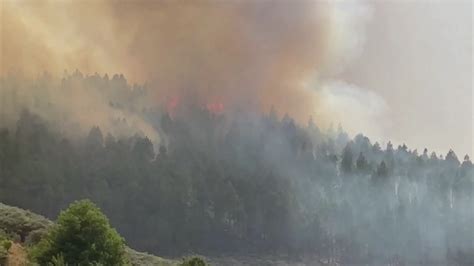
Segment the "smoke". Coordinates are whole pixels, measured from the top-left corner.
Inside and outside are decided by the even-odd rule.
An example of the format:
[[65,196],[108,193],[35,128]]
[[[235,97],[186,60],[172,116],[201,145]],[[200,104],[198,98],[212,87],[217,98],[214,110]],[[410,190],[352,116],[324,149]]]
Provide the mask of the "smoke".
[[[363,133],[374,140],[383,142],[384,133],[392,125],[389,120],[385,119],[389,109],[388,105],[384,99],[372,91],[362,89],[356,86],[340,81],[326,82],[318,94],[321,100],[321,105],[319,109],[319,113],[321,117],[329,117],[343,125],[348,133],[355,136],[359,133]],[[361,128],[365,132],[360,132]]]
[[85,77],[77,71],[71,75],[67,75],[61,80],[53,78],[46,73],[36,79],[30,79],[20,76],[12,75],[0,80],[0,126],[13,128],[21,113],[26,109],[31,111],[47,121],[51,127],[69,137],[80,137],[88,133],[91,127],[98,126],[106,133],[110,133],[117,137],[130,136],[137,134],[143,134],[156,143],[160,142],[160,137],[156,130],[139,112],[143,107],[151,105],[145,101],[147,95],[139,95],[140,90],[131,91],[125,80],[116,76],[111,80],[104,79],[97,75]]
[[[20,72],[27,76],[34,76],[46,70],[56,76],[65,69],[79,69],[86,73],[122,73],[133,82],[148,82],[154,93],[151,97],[158,103],[163,103],[170,97],[187,97],[191,95],[199,104],[220,103],[227,109],[255,107],[267,111],[273,106],[282,113],[288,113],[300,120],[305,120],[323,106],[317,91],[304,85],[315,80],[320,84],[347,65],[360,51],[364,41],[364,26],[370,17],[370,7],[362,1],[312,1],[308,0],[290,1],[279,0],[271,1],[132,1],[7,1],[2,1],[2,20],[0,32],[2,61],[0,67],[0,74]],[[322,123],[328,117],[318,117]]]

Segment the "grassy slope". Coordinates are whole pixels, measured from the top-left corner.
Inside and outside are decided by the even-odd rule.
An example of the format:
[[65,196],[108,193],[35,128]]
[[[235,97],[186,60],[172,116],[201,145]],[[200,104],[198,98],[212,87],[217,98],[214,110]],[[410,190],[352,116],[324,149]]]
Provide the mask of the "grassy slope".
[[[19,243],[23,246],[34,243],[40,238],[48,228],[54,224],[53,222],[42,216],[19,208],[10,206],[0,203],[0,229],[8,234],[10,238]],[[133,265],[151,265],[166,266],[177,265],[176,261],[165,259],[145,253],[139,252],[129,248],[126,248]],[[18,258],[18,255],[13,255],[10,251],[9,260],[13,256],[15,260],[20,259],[27,259],[25,258]],[[18,245],[14,245],[15,249],[19,249]]]

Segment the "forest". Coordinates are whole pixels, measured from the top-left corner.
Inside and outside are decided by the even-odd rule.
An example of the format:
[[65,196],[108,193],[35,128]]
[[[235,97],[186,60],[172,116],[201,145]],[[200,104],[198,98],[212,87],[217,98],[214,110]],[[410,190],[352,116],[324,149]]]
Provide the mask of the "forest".
[[[206,256],[255,254],[262,255],[282,254],[295,262],[306,255],[344,263],[380,265],[384,263],[468,265],[473,260],[474,188],[474,168],[468,155],[458,157],[452,149],[444,156],[426,149],[419,151],[410,149],[407,145],[380,144],[361,134],[351,137],[341,128],[320,129],[317,122],[310,118],[307,124],[302,124],[274,109],[264,112],[237,110],[227,113],[221,104],[200,105],[191,101],[150,105],[146,85],[130,85],[122,75],[107,76],[85,75],[77,71],[59,80],[46,76],[26,82],[20,78],[2,78],[1,85],[5,93],[1,103],[4,107],[0,125],[0,202],[34,211],[51,219],[73,201],[87,198],[99,206],[132,248],[163,256],[175,257],[192,252]],[[78,95],[75,90],[86,90],[88,95],[96,95],[104,109],[111,111],[102,124],[88,124],[86,129],[71,126],[77,114],[59,103],[51,94]],[[21,91],[32,91],[32,97],[27,99],[22,96]]]

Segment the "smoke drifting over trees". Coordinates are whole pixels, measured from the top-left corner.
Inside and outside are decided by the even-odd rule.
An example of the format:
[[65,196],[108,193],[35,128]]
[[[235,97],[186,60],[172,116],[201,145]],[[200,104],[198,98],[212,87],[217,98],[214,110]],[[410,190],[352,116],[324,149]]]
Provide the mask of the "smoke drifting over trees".
[[100,125],[105,132],[109,132],[117,136],[130,136],[136,134],[146,135],[156,143],[160,142],[159,134],[153,126],[142,117],[142,113],[152,106],[153,102],[150,98],[150,91],[143,86],[130,86],[123,75],[113,75],[109,79],[108,75],[101,76],[97,74],[90,76],[85,76],[77,70],[70,74],[65,73],[64,77],[60,80],[46,73],[37,79],[26,79],[19,76],[8,76],[0,80],[2,97],[0,101],[2,105],[0,112],[0,124],[5,127],[13,127],[21,112],[26,109],[40,115],[53,127],[66,136],[74,138],[86,134],[91,127]]
[[[49,102],[46,109],[23,110],[9,128],[2,128],[0,135],[0,201],[30,209],[51,217],[73,200],[87,197],[97,203],[110,218],[112,223],[133,247],[162,255],[180,255],[191,251],[210,256],[225,254],[236,256],[251,254],[283,256],[290,261],[311,263],[311,259],[339,261],[344,264],[364,263],[379,265],[387,263],[469,265],[474,251],[472,241],[473,166],[468,156],[459,159],[452,150],[444,158],[428,151],[410,150],[405,144],[395,148],[390,142],[384,148],[360,134],[351,139],[342,129],[321,130],[312,118],[307,125],[300,125],[288,115],[278,117],[276,109],[260,114],[248,109],[227,115],[214,106],[199,105],[192,101],[171,103],[167,106],[154,105],[150,108],[135,110],[135,104],[147,100],[147,89],[142,87],[129,88],[124,78],[117,75],[110,79],[97,76],[85,76],[75,73],[63,80],[60,88],[75,96],[74,90],[100,91],[103,99],[110,99],[108,107],[113,113],[126,114],[151,127],[160,137],[159,143],[151,140],[145,131],[134,135],[133,130],[140,131],[136,125],[130,124],[129,118],[112,121],[108,130],[100,125],[91,127],[88,133],[65,134],[63,127],[68,120],[44,120],[45,110],[54,110],[56,103]],[[56,83],[37,80],[31,86],[47,88]],[[44,102],[35,100],[33,106],[43,107]],[[133,131],[123,135],[123,127]],[[84,87],[75,87],[71,84],[88,84]]]
[[[357,54],[364,39],[362,27],[370,15],[370,7],[356,2],[344,5],[331,2],[299,1],[185,1],[136,1],[52,2],[8,1],[2,4],[2,61],[0,72],[20,71],[25,75],[34,77],[46,70],[58,77],[66,69],[73,70],[77,68],[86,73],[122,73],[135,82],[147,82],[155,102],[163,102],[168,97],[182,97],[188,93],[203,105],[209,102],[221,102],[228,107],[258,108],[268,111],[272,105],[282,112],[288,112],[302,121],[318,113],[319,97],[314,85],[340,69]],[[328,118],[319,117],[320,122],[327,122]]]

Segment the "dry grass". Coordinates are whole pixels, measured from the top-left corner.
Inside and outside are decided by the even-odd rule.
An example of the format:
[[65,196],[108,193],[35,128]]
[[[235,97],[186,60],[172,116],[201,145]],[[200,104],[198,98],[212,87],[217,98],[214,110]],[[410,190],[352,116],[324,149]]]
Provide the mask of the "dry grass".
[[19,244],[17,243],[13,243],[8,252],[8,256],[6,262],[6,266],[27,266],[28,264],[27,253],[25,249]]

